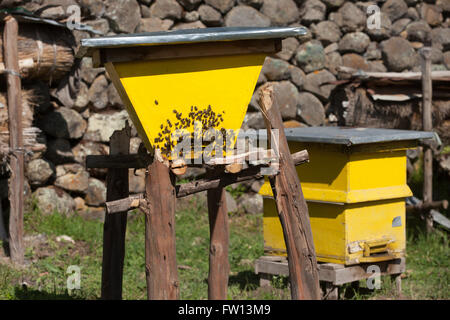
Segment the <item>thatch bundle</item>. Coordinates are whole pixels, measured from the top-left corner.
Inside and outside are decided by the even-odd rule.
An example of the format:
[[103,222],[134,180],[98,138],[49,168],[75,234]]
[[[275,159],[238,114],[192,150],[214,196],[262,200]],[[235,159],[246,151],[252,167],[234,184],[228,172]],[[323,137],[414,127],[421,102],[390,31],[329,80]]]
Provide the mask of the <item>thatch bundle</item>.
[[[72,34],[64,28],[41,24],[34,24],[20,23],[19,28],[18,47],[20,72],[23,78],[38,78],[43,80],[52,81],[61,79],[71,69],[74,59],[73,51],[72,47],[74,43]],[[3,50],[0,50],[0,72],[4,69]],[[3,34],[3,26],[0,26],[0,33]],[[3,47],[2,40],[0,36],[0,46]]]

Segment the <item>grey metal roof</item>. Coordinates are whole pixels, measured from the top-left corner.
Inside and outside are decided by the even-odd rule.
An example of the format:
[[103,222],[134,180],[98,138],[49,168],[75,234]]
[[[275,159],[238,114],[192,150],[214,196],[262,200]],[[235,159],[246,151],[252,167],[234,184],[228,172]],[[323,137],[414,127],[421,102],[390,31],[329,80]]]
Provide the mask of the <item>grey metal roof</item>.
[[216,28],[189,29],[144,33],[128,34],[93,38],[81,39],[81,47],[76,57],[80,57],[88,53],[88,50],[94,48],[110,48],[157,45],[169,44],[190,43],[240,40],[282,38],[297,36],[305,36],[308,31],[305,27],[222,27]]
[[[349,146],[354,145],[371,143],[386,142],[425,139],[431,139],[436,138],[437,133],[430,132],[406,130],[371,128],[358,128],[336,127],[304,127],[300,128],[289,128],[284,130],[288,141],[309,142],[335,144],[340,144]],[[266,130],[264,129],[258,131],[258,135],[262,138],[266,138],[267,134]]]

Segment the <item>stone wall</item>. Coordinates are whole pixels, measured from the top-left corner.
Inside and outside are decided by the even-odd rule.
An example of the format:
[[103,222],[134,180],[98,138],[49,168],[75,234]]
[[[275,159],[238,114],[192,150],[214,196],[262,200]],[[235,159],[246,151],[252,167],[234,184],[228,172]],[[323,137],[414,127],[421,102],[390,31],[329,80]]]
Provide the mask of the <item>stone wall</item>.
[[[362,1],[327,0],[107,0],[37,0],[33,1],[15,1],[27,10],[36,11],[43,17],[60,20],[68,17],[67,8],[71,5],[81,6],[82,21],[104,35],[225,26],[294,26],[303,25],[309,28],[311,34],[305,39],[290,38],[283,40],[283,50],[266,60],[257,87],[266,82],[273,82],[276,94],[282,106],[281,112],[284,119],[294,126],[336,125],[341,115],[334,114],[329,102],[336,85],[327,83],[338,80],[337,66],[345,66],[370,71],[419,71],[418,49],[429,43],[433,46],[433,70],[450,70],[450,0],[412,0]],[[123,127],[128,117],[116,92],[104,69],[93,69],[91,59],[83,58],[66,80],[46,88],[48,101],[35,109],[36,124],[44,131],[41,140],[47,143],[47,151],[34,155],[27,165],[27,179],[40,207],[47,212],[57,209],[62,212],[76,210],[90,215],[103,214],[102,204],[105,200],[105,170],[86,170],[83,165],[87,154],[107,154],[109,138],[113,131]],[[256,105],[256,88],[243,126],[262,129],[264,123]],[[381,10],[381,29],[367,28],[367,6],[377,4]],[[142,192],[144,187],[144,172],[130,170],[130,192]],[[87,32],[73,31],[76,39],[94,36]],[[140,142],[135,132],[131,152],[136,152]]]

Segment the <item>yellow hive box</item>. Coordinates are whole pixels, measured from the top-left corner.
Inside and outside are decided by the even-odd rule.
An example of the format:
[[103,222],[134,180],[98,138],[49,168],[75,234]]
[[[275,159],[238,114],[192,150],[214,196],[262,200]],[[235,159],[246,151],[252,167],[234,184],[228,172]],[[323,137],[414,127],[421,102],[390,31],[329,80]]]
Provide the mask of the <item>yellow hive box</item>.
[[[177,129],[180,138],[186,136],[200,140],[215,131],[222,133],[211,144],[218,144],[222,149],[216,149],[224,153],[233,148],[240,128],[266,56],[280,51],[282,38],[306,35],[307,30],[303,27],[241,28],[211,28],[188,30],[180,30],[112,36],[99,38],[82,39],[78,57],[88,55],[93,57],[94,65],[105,67],[126,108],[131,119],[148,150],[160,149],[169,159],[180,139],[173,136]],[[201,147],[194,151],[190,150],[182,156],[198,157]]]
[[[308,207],[315,248],[318,261],[350,265],[361,263],[388,260],[404,256],[405,248],[405,198],[412,195],[406,183],[406,149],[417,146],[417,139],[432,138],[434,133],[399,130],[327,127],[285,129],[291,153],[307,149],[310,157],[310,162],[296,168]],[[271,254],[287,254],[281,226],[269,184],[267,181],[259,191],[264,197],[264,233],[265,251]]]

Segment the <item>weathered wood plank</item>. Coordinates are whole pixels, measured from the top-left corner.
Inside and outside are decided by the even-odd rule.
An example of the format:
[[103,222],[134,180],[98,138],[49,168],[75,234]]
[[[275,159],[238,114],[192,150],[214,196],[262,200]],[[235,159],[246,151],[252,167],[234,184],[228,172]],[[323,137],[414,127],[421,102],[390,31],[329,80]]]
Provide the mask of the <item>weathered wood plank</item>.
[[[338,67],[338,71],[351,74],[352,77],[357,78],[363,80],[382,79],[397,80],[422,80],[422,72],[401,72],[403,73],[395,72],[361,72],[353,68],[343,66]],[[450,81],[450,71],[433,71],[431,74],[431,79],[435,81]]]
[[445,210],[448,208],[448,201],[446,200],[442,200],[440,201],[434,201],[426,203],[421,203],[414,205],[407,205],[406,208],[406,212],[409,213],[421,213],[424,211],[428,211],[432,209],[439,209],[441,208]]
[[405,262],[404,258],[393,260],[367,264],[362,264],[351,266],[336,270],[335,281],[333,282],[335,285],[339,285],[359,280],[366,279],[374,275],[372,272],[368,272],[369,266],[375,265],[380,268],[380,275],[397,274],[403,273],[405,270]]
[[287,260],[286,262],[274,261],[259,259],[255,261],[255,273],[258,274],[264,274],[279,275],[288,276],[289,274],[289,270]]
[[319,277],[318,273],[316,257],[307,205],[303,195],[300,183],[285,135],[284,128],[278,103],[273,93],[273,88],[270,84],[264,86],[260,92],[259,104],[265,120],[268,131],[267,137],[272,137],[273,130],[278,130],[278,140],[275,139],[276,146],[270,145],[278,153],[280,174],[274,176],[270,176],[269,179],[283,230],[288,256],[288,263],[290,276],[291,292],[292,299],[320,299]]
[[[406,267],[404,258],[403,258],[386,261],[361,264],[351,266],[337,265],[334,267],[330,267],[330,264],[319,263],[318,265],[320,281],[329,282],[335,285],[340,285],[369,278],[370,276],[374,276],[372,272],[367,272],[369,266],[375,265],[380,268],[380,275],[396,275],[405,272]],[[289,276],[289,270],[287,261],[279,262],[281,261],[272,261],[261,257],[255,261],[255,273],[260,274],[267,274]]]
[[[117,300],[122,298],[122,289],[123,267],[125,252],[125,239],[127,219],[127,211],[124,210],[115,215],[105,215],[103,242],[102,284],[102,290],[101,295],[102,299],[112,299]],[[118,168],[108,170],[106,182],[107,188],[107,201],[111,201],[123,198],[129,196],[129,187],[128,168]],[[111,155],[123,155],[129,153],[129,147],[131,135],[131,129],[128,125],[123,130],[114,132],[110,139],[110,151]]]
[[[146,168],[153,160],[153,156],[150,154],[130,154],[128,155],[90,155],[86,156],[86,168]],[[206,164],[211,166],[218,165],[224,165],[244,162],[255,157],[259,160],[268,162],[273,156],[273,150],[267,150],[257,149],[257,150],[239,155],[235,155],[222,158],[213,158]],[[186,163],[186,166],[191,166],[191,163]],[[193,164],[197,163],[194,159]],[[298,156],[303,156],[303,154],[299,154]]]
[[430,211],[434,221],[435,222],[439,223],[442,226],[449,230],[450,230],[450,219],[449,219],[445,216],[439,212],[435,210],[432,210]]
[[[224,173],[218,176],[209,177],[188,183],[176,185],[175,189],[177,198],[178,198],[204,191],[212,188],[223,187],[238,182],[240,182],[256,178],[264,178],[260,171],[262,167],[260,166],[255,166],[241,171],[235,174],[231,173]],[[126,198],[108,202],[106,202],[106,206],[107,212],[111,214],[114,213],[132,209],[140,206],[140,200],[144,199],[143,194],[138,194]],[[295,166],[309,161],[309,156],[306,150],[298,151],[292,155]]]

